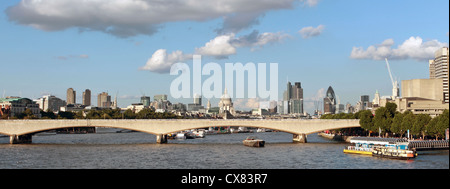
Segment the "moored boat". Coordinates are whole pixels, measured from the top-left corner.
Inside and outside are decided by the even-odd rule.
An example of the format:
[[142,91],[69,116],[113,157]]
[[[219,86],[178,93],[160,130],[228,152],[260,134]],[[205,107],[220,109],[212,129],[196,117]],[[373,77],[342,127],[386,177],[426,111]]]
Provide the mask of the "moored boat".
[[382,157],[384,158],[399,159],[408,160],[417,156],[416,152],[413,150],[402,149],[394,147],[378,146],[380,147],[374,147],[372,151],[372,156]]
[[353,146],[349,146],[343,150],[344,153],[357,154],[368,155],[372,155],[372,148],[357,147]]
[[201,130],[203,129],[199,130],[196,130],[192,132],[196,138],[204,138],[205,136],[205,130]]
[[251,136],[247,137],[244,141],[243,139],[243,143],[245,146],[256,147],[264,147],[265,143],[265,141],[261,139],[259,139],[253,136]]

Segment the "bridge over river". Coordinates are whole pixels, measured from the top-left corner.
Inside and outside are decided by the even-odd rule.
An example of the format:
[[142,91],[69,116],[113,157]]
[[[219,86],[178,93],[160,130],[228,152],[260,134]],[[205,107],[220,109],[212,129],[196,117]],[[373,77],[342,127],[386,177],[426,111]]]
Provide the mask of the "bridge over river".
[[157,136],[157,143],[167,143],[167,135],[173,133],[186,130],[213,127],[223,127],[234,126],[260,128],[276,130],[293,134],[293,140],[297,142],[307,143],[306,135],[326,130],[339,129],[345,128],[360,127],[358,119],[337,120],[325,119],[312,119],[308,120],[296,119],[230,119],[226,120],[218,119],[93,119],[77,119],[73,120],[0,120],[0,134],[9,135],[11,144],[24,143],[31,143],[33,134],[46,131],[64,128],[81,127],[104,127],[125,129],[148,133]]

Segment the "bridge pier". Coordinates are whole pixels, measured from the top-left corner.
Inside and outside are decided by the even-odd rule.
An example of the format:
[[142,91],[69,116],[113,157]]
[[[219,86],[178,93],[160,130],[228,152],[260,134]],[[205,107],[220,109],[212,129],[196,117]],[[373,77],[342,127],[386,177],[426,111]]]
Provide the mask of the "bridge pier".
[[26,134],[24,135],[14,135],[10,136],[10,144],[28,144],[32,143],[32,134]]
[[293,140],[294,142],[303,143],[307,143],[307,135],[302,133],[303,134],[293,134]]
[[163,144],[167,143],[167,135],[159,134],[157,135],[156,136],[156,140],[158,141],[155,141],[159,144]]

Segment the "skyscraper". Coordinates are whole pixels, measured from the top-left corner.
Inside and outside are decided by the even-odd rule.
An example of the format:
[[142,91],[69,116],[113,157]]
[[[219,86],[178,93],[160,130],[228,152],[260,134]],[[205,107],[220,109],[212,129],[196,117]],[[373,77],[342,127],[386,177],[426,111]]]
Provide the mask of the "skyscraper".
[[69,88],[68,90],[67,88],[67,98],[66,100],[68,105],[71,104],[75,104],[76,102],[76,91],[73,90],[73,88]]
[[141,103],[145,106],[150,106],[150,101],[151,103],[150,99],[151,100],[149,96],[142,96],[141,99]]
[[295,84],[291,86],[291,82],[288,81],[287,84],[286,90],[283,95],[283,104],[282,102],[283,109],[282,113],[285,114],[290,114],[288,113],[295,114],[303,114],[303,90],[301,87],[301,83],[299,82],[295,82]]
[[323,101],[324,101],[324,113],[329,114],[334,114],[336,109],[336,96],[335,96],[333,88],[330,86],[327,91],[326,94],[326,96]]
[[194,104],[201,105],[202,105],[202,99],[201,95],[197,94],[194,94]]
[[449,49],[448,47],[444,47],[435,52],[435,59],[433,60],[429,60],[430,78],[431,79],[438,78],[442,78],[443,80],[443,98],[445,103],[449,103],[449,82],[448,84],[449,76]]
[[82,97],[82,105],[89,106],[91,105],[91,91],[88,89],[87,89],[83,92]]
[[112,103],[111,102],[111,96],[107,94],[109,93],[103,92],[98,95],[97,104],[98,107],[102,107],[107,108],[111,107]]

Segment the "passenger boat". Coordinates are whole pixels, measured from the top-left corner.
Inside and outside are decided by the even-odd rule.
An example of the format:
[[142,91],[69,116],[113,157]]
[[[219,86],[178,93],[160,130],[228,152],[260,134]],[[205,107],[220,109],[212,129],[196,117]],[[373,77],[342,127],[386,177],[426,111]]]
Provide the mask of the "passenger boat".
[[413,150],[401,149],[394,147],[378,146],[380,147],[374,147],[372,151],[372,156],[395,159],[401,159],[408,160],[417,156],[416,152]]
[[244,141],[243,139],[243,143],[245,146],[256,147],[264,147],[265,143],[265,141],[257,138],[258,137],[252,136],[247,137]]
[[408,159],[416,157],[417,155],[414,149],[410,150],[407,140],[402,139],[384,138],[355,137],[349,141],[355,144],[354,146],[349,146],[343,150],[344,153],[348,153],[369,155],[386,158],[401,159]]
[[359,140],[359,138],[355,140],[350,140],[350,144],[351,143],[355,144],[351,146],[347,146],[343,151],[345,153],[353,154],[372,155],[372,149],[374,145],[374,143],[373,142],[369,142],[366,140]]
[[348,147],[343,150],[344,153],[356,154],[367,155],[372,155],[372,147],[353,146],[346,146]]

